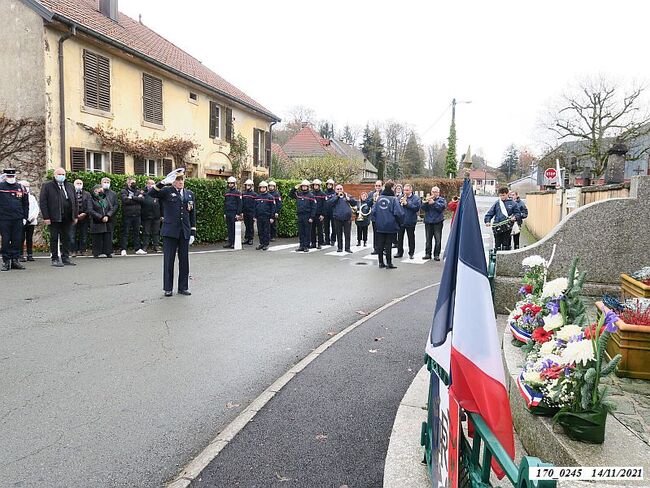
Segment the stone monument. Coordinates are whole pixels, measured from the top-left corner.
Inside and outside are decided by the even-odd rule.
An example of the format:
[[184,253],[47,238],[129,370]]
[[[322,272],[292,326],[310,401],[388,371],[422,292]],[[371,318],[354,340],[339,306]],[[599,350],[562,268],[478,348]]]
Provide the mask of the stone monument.
[[607,166],[605,172],[605,184],[619,184],[624,182],[625,172],[625,166],[626,154],[628,150],[627,146],[623,143],[617,142],[612,146],[608,152],[608,157]]

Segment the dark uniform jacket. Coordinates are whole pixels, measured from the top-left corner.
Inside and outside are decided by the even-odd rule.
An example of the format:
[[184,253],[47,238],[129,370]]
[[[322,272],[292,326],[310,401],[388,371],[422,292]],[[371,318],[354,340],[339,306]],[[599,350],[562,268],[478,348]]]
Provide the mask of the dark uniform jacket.
[[324,191],[320,190],[316,191],[311,191],[316,201],[316,215],[317,217],[325,215],[326,210],[325,207],[325,201],[328,195]]
[[[377,190],[372,190],[368,195],[368,197],[365,202],[371,210],[375,203],[374,196],[376,192],[377,194]],[[370,220],[374,222],[374,212],[371,212],[370,219]],[[380,196],[381,194],[381,189],[379,192]]]
[[224,214],[242,214],[242,197],[241,193],[238,189],[234,188],[235,189],[227,189],[224,198]]
[[243,214],[248,215],[254,215],[255,211],[255,200],[257,196],[256,192],[252,190],[247,190],[242,193],[242,208]]
[[402,207],[396,197],[392,196],[382,195],[372,208],[372,214],[374,217],[374,224],[377,232],[382,233],[397,233],[404,218],[404,213]]
[[[77,204],[78,210],[78,214],[87,213],[87,207],[88,201],[92,198],[89,192],[82,189],[80,192],[77,192],[75,188],[75,197]],[[87,215],[83,220],[88,221]]]
[[110,221],[105,223],[101,221],[104,216],[109,216],[111,209],[111,203],[105,196],[103,200],[107,204],[104,206],[100,206],[99,200],[90,196],[90,199],[86,202],[86,206],[84,210],[90,217],[90,234],[110,232],[111,228]]
[[144,197],[144,193],[136,188],[125,187],[121,192],[121,198],[123,210],[123,216],[130,217],[141,216],[141,208]]
[[165,186],[159,181],[148,193],[150,196],[159,198],[162,203],[162,212],[164,219],[161,230],[160,235],[164,237],[181,238],[189,239],[191,235],[196,235],[196,205],[195,198],[192,191],[186,188],[182,189],[183,195],[181,198],[181,191],[172,186]]
[[300,215],[308,214],[310,218],[314,218],[316,215],[316,200],[313,195],[310,191],[302,192],[304,191],[298,191],[294,188],[292,188],[289,195],[291,199],[292,198],[297,200],[297,214]]
[[357,201],[351,197],[347,200],[336,195],[328,199],[326,203],[331,209],[332,213],[332,219],[336,220],[345,221],[350,221],[352,216],[352,210],[351,206],[357,206]]
[[484,218],[484,222],[487,223],[491,221],[494,217],[494,223],[498,223],[507,220],[508,217],[513,216],[518,220],[520,218],[520,214],[519,205],[511,199],[509,198],[503,202],[508,216],[504,216],[500,208],[500,199],[497,200],[487,212]]
[[268,193],[273,196],[275,202],[275,206],[276,208],[274,213],[279,214],[281,210],[283,205],[281,196],[280,192],[276,189],[275,191],[271,192]]
[[255,200],[255,219],[269,219],[274,218],[275,213],[277,213],[276,205],[274,197],[268,192],[264,193],[259,193]]
[[143,202],[142,200],[141,216],[143,220],[159,220],[161,216],[161,202],[157,196],[153,196],[146,192]]
[[66,220],[63,214],[65,205],[63,196],[58,182],[52,180],[45,183],[42,187],[39,202],[41,213],[44,220],[49,220],[52,222],[59,223],[67,220],[74,221],[78,215],[78,209],[76,201],[75,190],[74,186],[66,180],[63,184],[71,204],[69,206],[69,213]]
[[444,221],[444,211],[447,205],[446,200],[440,196],[435,198],[433,203],[429,204],[427,200],[422,204],[422,208],[425,213],[424,220],[425,224],[435,224]]
[[109,221],[109,227],[111,231],[113,230],[115,225],[114,216],[117,211],[118,211],[119,207],[119,202],[118,198],[117,193],[109,189],[104,189],[105,198],[110,202]]
[[[416,225],[419,211],[421,207],[421,201],[420,197],[412,193],[411,196],[406,198],[407,204],[402,207],[404,214],[402,225],[404,227],[412,227]],[[399,199],[406,196],[403,194],[399,197],[395,197]]]
[[331,207],[327,205],[327,201],[331,198],[337,195],[334,189],[330,189],[328,188],[325,192],[324,210],[327,217],[331,218],[332,214],[332,209]]
[[528,216],[528,210],[524,202],[519,198],[514,202],[519,206],[520,215],[517,219],[518,224],[521,226],[523,222],[523,220],[527,218]]
[[[370,214],[366,215],[370,209],[365,201],[358,201],[354,210],[356,217],[355,223],[359,227],[368,227],[370,223]],[[363,212],[364,216],[362,218],[361,214]]]
[[0,184],[0,220],[20,220],[27,219],[29,214],[29,195],[19,183],[10,184],[5,181]]

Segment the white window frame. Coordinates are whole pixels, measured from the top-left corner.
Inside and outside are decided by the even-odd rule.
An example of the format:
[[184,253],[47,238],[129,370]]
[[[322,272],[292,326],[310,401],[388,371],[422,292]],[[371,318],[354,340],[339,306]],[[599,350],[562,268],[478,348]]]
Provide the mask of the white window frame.
[[[162,159],[145,158],[144,162],[145,168],[145,172],[144,170],[145,175],[155,177],[162,176],[162,168],[163,164]],[[151,167],[150,164],[153,164],[153,172],[150,171]]]
[[[89,172],[104,172],[109,173],[107,165],[108,161],[108,154],[100,151],[86,150],[86,170]],[[99,156],[100,161],[97,164],[96,157]]]
[[222,106],[215,101],[211,101],[213,102],[209,106],[209,111],[214,103],[217,110],[217,117],[214,137],[212,138],[215,140],[221,140],[222,129],[221,125],[222,123],[222,110],[223,110]]

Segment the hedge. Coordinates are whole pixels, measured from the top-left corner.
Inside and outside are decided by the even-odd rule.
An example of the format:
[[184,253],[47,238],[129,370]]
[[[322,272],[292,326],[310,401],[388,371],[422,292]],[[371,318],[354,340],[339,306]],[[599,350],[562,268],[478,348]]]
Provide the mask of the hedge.
[[[226,182],[221,179],[185,178],[185,186],[195,194],[196,201],[197,233],[197,242],[206,243],[213,243],[227,238],[226,224],[223,216],[224,206],[224,196],[226,188]],[[293,237],[298,235],[296,216],[296,201],[288,197],[290,189],[297,184],[298,180],[275,180],[283,200],[283,208],[279,218],[278,233],[280,237]],[[127,178],[135,178],[137,188],[145,189],[146,181],[151,177],[143,175],[134,175],[110,174],[98,172],[81,172],[77,173],[68,173],[67,180],[73,182],[76,178],[84,181],[84,189],[90,191],[95,184],[100,184],[102,178],[107,177],[111,179],[111,189],[119,194],[125,186]],[[114,245],[118,245],[121,234],[122,218],[122,207],[120,204],[116,217]],[[152,178],[157,181],[163,178]],[[51,179],[51,171],[47,176]]]
[[440,189],[440,194],[449,202],[453,196],[459,196],[463,183],[463,179],[458,178],[454,179],[434,178],[413,178],[411,179],[405,179],[403,183],[410,183],[413,187],[415,191],[423,191],[425,195],[429,194],[433,186],[438,186]]

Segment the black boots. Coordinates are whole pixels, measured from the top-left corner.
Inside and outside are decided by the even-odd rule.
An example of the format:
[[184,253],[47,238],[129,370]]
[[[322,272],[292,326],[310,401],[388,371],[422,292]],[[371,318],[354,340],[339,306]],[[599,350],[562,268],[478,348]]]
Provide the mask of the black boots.
[[24,270],[25,268],[19,261],[18,259],[13,259],[11,262],[11,268],[14,269],[20,270]]

